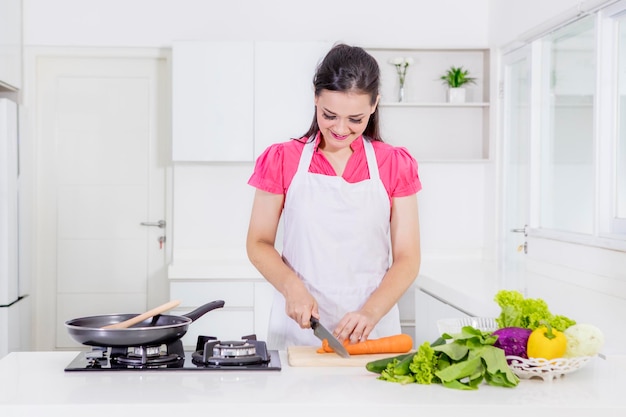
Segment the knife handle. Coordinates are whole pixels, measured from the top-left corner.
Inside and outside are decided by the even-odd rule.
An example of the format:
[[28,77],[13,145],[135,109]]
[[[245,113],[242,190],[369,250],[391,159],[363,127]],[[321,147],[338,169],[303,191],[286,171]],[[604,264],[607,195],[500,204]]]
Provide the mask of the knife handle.
[[316,328],[319,323],[319,320],[316,318],[312,316],[311,316],[310,320],[311,328],[314,329]]

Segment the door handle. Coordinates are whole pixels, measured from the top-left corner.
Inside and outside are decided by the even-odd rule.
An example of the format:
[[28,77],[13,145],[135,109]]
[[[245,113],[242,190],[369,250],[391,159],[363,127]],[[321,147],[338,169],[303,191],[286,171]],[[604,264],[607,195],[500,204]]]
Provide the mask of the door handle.
[[150,226],[154,227],[165,228],[166,224],[167,223],[163,220],[159,220],[158,222],[141,222],[140,224],[143,226]]
[[528,225],[524,225],[524,227],[522,228],[515,228],[510,230],[511,232],[516,233],[523,233],[525,237],[526,236],[528,235]]

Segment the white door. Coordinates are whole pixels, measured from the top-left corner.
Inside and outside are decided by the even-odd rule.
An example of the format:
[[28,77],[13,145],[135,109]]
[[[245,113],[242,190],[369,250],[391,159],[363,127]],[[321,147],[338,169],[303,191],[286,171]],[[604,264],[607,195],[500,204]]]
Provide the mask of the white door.
[[503,56],[503,79],[502,102],[504,119],[503,124],[503,153],[502,200],[501,205],[503,213],[501,227],[502,244],[500,257],[501,261],[502,284],[521,289],[524,283],[527,226],[530,220],[530,190],[531,172],[530,168],[531,136],[531,48],[528,46]]
[[39,331],[36,342],[39,348],[63,348],[77,346],[68,336],[63,323],[68,319],[92,315],[116,313],[139,313],[167,299],[166,240],[162,245],[158,240],[166,237],[167,228],[141,226],[142,222],[166,220],[166,176],[169,157],[169,84],[166,58],[90,57],[39,57],[36,61],[37,80],[36,107],[39,176],[37,188],[38,204],[38,265],[36,290]]

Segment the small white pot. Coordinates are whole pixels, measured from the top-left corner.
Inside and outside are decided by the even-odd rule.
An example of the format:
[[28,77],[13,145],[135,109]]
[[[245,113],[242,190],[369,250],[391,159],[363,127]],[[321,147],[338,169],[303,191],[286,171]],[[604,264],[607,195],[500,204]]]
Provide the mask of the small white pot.
[[460,103],[465,103],[466,99],[466,89],[462,87],[458,87],[460,88],[449,88],[448,91],[448,102],[457,104]]

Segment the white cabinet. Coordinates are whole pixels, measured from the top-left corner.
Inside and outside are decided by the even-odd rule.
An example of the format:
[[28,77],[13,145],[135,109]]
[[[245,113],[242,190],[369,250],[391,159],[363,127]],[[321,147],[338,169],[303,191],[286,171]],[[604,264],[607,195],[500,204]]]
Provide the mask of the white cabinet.
[[251,280],[224,280],[196,279],[192,280],[170,280],[170,298],[180,300],[182,304],[171,314],[183,315],[192,311],[196,308],[213,300],[225,300],[224,308],[214,310],[205,314],[189,326],[188,331],[182,339],[185,348],[194,348],[198,336],[212,336],[225,340],[238,340],[247,335],[255,334],[258,340],[266,340],[273,292],[271,285],[266,282]]
[[0,0],[0,92],[4,89],[13,90],[17,90],[21,88],[22,78],[22,0]]
[[413,284],[398,301],[398,307],[400,316],[401,332],[410,335],[414,341],[415,339],[415,294],[416,288]]
[[[489,115],[490,111],[489,98],[489,49],[405,49],[369,48],[368,52],[376,58],[381,70],[381,97],[380,108],[382,136],[385,141],[395,145],[406,147],[418,161],[461,160],[483,160],[489,158]],[[470,71],[470,76],[476,78],[476,84],[466,85],[467,98],[465,103],[453,104],[447,102],[447,87],[442,84],[440,78],[450,66],[462,67]],[[413,58],[413,63],[407,69],[404,91],[404,101],[398,102],[399,81],[395,67],[388,62],[395,57]]]
[[31,297],[24,297],[18,302],[6,307],[0,308],[0,359],[11,352],[28,351],[32,345],[31,330]]
[[253,158],[254,54],[252,42],[205,42],[186,41],[174,43],[172,67],[173,87],[172,99],[173,107],[172,120],[173,142],[172,156],[175,161],[249,161]]
[[[19,237],[18,223],[19,219],[19,174],[18,169],[19,165],[18,136],[18,107],[16,103],[4,98],[0,98],[0,310],[13,304],[20,297],[19,272],[19,253],[18,249]],[[0,338],[4,337],[0,332]]]
[[331,47],[332,43],[312,41],[307,42],[256,42],[255,47],[255,82],[254,153],[255,159],[271,144],[302,136],[308,129],[314,116],[314,98],[313,79],[317,66]]
[[432,342],[440,336],[437,327],[437,321],[441,319],[452,318],[459,318],[468,317],[469,315],[443,300],[428,293],[419,288],[415,292],[415,334],[414,345],[417,347],[426,341]]
[[267,282],[254,282],[254,329],[258,339],[261,340],[268,340],[268,332],[270,315],[275,291],[272,285]]
[[309,42],[195,41],[179,41],[173,43],[173,159],[177,161],[213,161],[220,162],[253,161],[272,143],[288,140],[293,137],[298,137],[308,129],[314,113],[312,80],[318,63],[330,47],[330,43],[313,41]]

